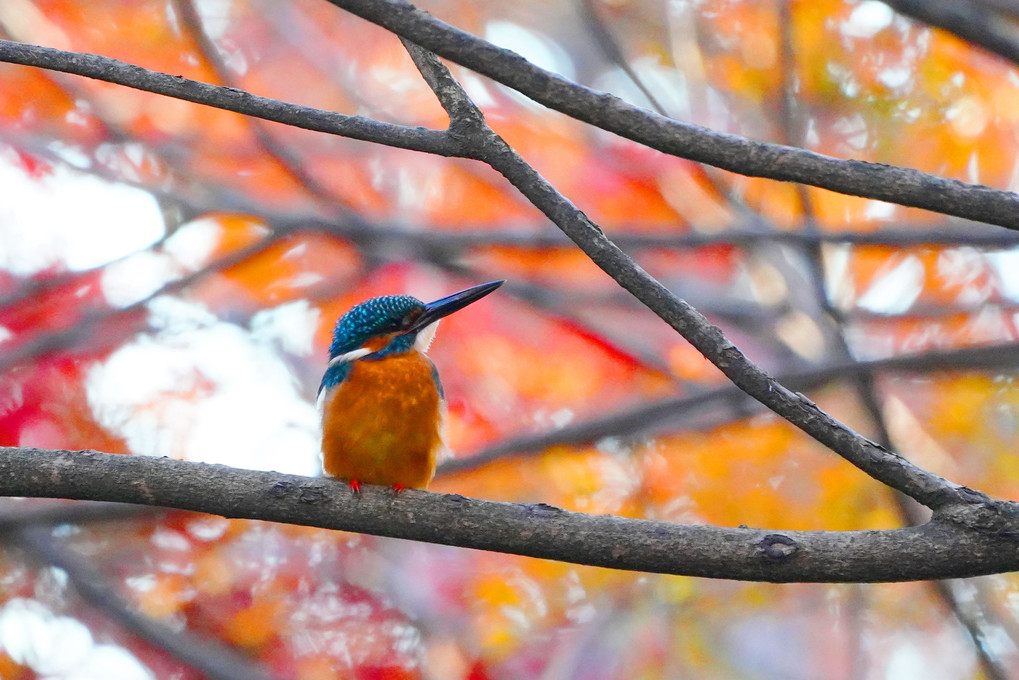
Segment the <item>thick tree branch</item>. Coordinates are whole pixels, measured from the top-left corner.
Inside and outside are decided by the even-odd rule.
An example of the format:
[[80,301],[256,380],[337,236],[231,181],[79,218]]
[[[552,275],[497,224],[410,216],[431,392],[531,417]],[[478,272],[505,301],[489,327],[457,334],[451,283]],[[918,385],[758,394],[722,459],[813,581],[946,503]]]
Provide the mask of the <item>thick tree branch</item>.
[[357,532],[626,570],[769,582],[877,582],[972,576],[1019,569],[1019,508],[1014,504],[974,496],[971,502],[946,507],[924,526],[882,531],[784,531],[692,525],[576,513],[545,505],[509,504],[410,489],[395,496],[389,488],[366,486],[358,497],[343,482],[159,458],[56,450],[0,448],[0,495],[102,500],[176,508],[237,518],[254,519]]
[[335,5],[380,26],[435,53],[516,90],[547,107],[662,152],[750,176],[802,183],[849,195],[871,198],[1019,229],[1019,195],[980,185],[969,184],[902,167],[852,160],[842,160],[797,148],[759,142],[670,119],[626,103],[615,96],[595,91],[535,66],[520,56],[445,23],[402,0],[328,0]]

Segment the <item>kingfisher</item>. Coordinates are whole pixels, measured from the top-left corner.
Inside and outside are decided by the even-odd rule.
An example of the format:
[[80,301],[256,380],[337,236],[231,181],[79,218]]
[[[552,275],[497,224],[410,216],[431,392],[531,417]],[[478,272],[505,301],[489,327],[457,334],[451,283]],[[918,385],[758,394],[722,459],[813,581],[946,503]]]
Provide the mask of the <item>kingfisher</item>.
[[434,475],[437,455],[442,446],[441,422],[444,411],[444,396],[437,369],[425,353],[434,338],[438,321],[491,293],[505,282],[501,280],[474,286],[427,304],[410,295],[390,295],[372,298],[353,307],[336,322],[329,351],[329,362],[318,391],[323,431],[322,450],[325,473],[347,481],[356,494],[363,483],[391,486],[398,492],[406,488],[426,488]]

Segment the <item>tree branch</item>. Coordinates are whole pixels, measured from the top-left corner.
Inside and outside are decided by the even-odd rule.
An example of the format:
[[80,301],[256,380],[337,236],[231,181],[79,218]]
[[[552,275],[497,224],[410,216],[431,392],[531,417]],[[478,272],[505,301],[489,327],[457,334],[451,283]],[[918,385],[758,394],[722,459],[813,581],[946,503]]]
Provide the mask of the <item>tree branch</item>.
[[[305,165],[302,159],[284,143],[276,138],[264,123],[256,118],[250,118],[248,122],[260,145],[267,155],[275,160],[295,181],[299,183],[327,214],[341,214],[350,215],[349,206],[344,205],[340,197],[323,185]],[[213,39],[208,35],[193,0],[173,0],[173,7],[179,18],[178,22],[183,30],[195,45],[203,59],[215,73],[219,81],[225,86],[233,86],[233,75],[223,60]]]
[[177,630],[172,626],[137,611],[120,596],[106,577],[88,561],[61,546],[47,531],[37,526],[30,526],[14,532],[15,539],[39,560],[53,565],[66,573],[71,584],[83,600],[102,611],[132,634],[136,635],[168,653],[181,662],[212,680],[272,680],[272,676],[256,662],[234,649],[186,630]]
[[394,495],[391,489],[364,485],[361,495],[354,495],[343,482],[152,457],[20,448],[0,448],[0,495],[102,500],[176,508],[236,518],[263,520],[357,532],[626,570],[769,582],[878,582],[973,576],[1019,569],[1019,550],[1013,538],[1019,531],[1019,510],[1015,504],[973,497],[971,502],[944,508],[925,526],[882,531],[783,531],[676,524],[658,521],[576,513],[545,505],[510,504],[414,490]]
[[[442,22],[400,0],[329,0],[330,2],[471,69],[508,86],[546,106],[659,151],[745,175],[806,184],[849,195],[870,198],[1019,229],[1019,195],[981,185],[969,184],[908,168],[854,160],[842,160],[798,148],[759,142],[670,119],[631,105],[614,96],[592,90],[534,66],[519,56]],[[106,57],[0,40],[0,61],[72,73],[298,127],[391,146],[447,156],[459,155],[455,142],[446,132],[389,124],[357,116],[347,116],[261,97],[233,88],[220,87],[154,71]]]
[[[892,227],[872,232],[840,231],[768,231],[739,227],[714,233],[687,232],[662,234],[633,233],[624,225],[611,232],[613,241],[622,247],[637,249],[673,248],[686,249],[725,245],[748,248],[771,242],[797,245],[810,244],[881,245],[902,247],[931,246],[939,247],[968,246],[987,248],[1013,248],[1019,245],[1019,234],[988,227],[968,232],[955,229]],[[374,223],[370,226],[344,218],[331,222],[315,219],[295,219],[291,216],[269,212],[265,218],[274,224],[292,224],[316,228],[359,241],[372,241],[371,245],[392,243],[402,245],[409,242],[420,248],[460,250],[489,246],[507,246],[531,250],[541,250],[569,245],[570,241],[557,231],[541,230],[539,225],[529,225],[516,229],[499,230],[486,227],[455,232],[445,232],[427,225],[411,229],[395,223]]]
[[275,228],[271,233],[260,240],[221,257],[200,269],[168,282],[139,300],[123,307],[106,309],[85,316],[68,328],[48,333],[43,333],[0,355],[0,372],[52,352],[68,349],[93,336],[103,337],[104,325],[114,319],[143,311],[148,304],[160,296],[176,293],[213,274],[242,263],[273,245],[290,232]]
[[903,457],[862,436],[820,409],[803,394],[790,391],[749,359],[697,310],[673,294],[605,236],[604,232],[533,168],[487,125],[482,114],[435,55],[403,38],[404,44],[421,73],[450,117],[450,134],[457,142],[462,155],[483,161],[501,174],[570,238],[605,272],[679,333],[740,389],[877,480],[934,509],[966,501],[973,492],[915,465]]
[[115,59],[98,55],[72,52],[4,40],[0,40],[0,61],[42,68],[75,74],[188,101],[309,130],[327,133],[389,146],[446,156],[455,155],[455,149],[445,132],[385,123],[358,116],[349,116],[254,95],[239,89],[216,86],[185,78],[150,70]]
[[507,86],[552,109],[659,151],[745,175],[806,184],[849,195],[865,197],[1019,229],[1019,194],[948,179],[909,168],[854,160],[842,160],[801,149],[756,141],[673,120],[629,104],[612,95],[594,91],[534,65],[518,55],[443,22],[403,0],[328,0],[332,4],[382,27],[433,52]]
[[955,35],[971,43],[1003,58],[1015,64],[1019,64],[1019,27],[992,7],[980,7],[966,0],[882,0],[888,5],[900,13]]
[[[733,384],[726,383],[679,397],[669,398],[570,424],[552,431],[517,437],[494,444],[475,454],[447,461],[439,466],[438,474],[448,474],[475,469],[495,460],[508,456],[524,456],[538,453],[552,446],[589,444],[608,437],[629,437],[673,428],[677,429],[709,409],[712,417],[709,427],[757,410],[750,408],[759,402],[753,402]],[[783,374],[779,381],[795,390],[810,390],[836,380],[852,379],[861,372],[918,372],[997,369],[1019,365],[1019,343],[1006,344],[886,358],[870,361],[847,360],[832,364]]]

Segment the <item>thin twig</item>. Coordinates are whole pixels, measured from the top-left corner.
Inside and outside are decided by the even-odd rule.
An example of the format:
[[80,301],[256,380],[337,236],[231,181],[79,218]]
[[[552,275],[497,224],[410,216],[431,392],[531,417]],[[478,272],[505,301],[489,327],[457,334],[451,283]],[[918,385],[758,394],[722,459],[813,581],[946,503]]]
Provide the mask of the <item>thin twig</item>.
[[621,70],[647,99],[655,111],[664,117],[669,114],[630,64],[618,42],[610,29],[599,15],[594,4],[594,0],[576,0],[575,4],[579,11],[582,21],[594,38],[594,42],[610,62]]
[[241,263],[263,251],[284,236],[284,232],[276,230],[262,240],[231,253],[190,274],[169,282],[134,303],[118,308],[111,308],[83,317],[72,326],[63,330],[42,334],[4,353],[0,358],[0,373],[14,366],[54,352],[69,349],[113,319],[124,317],[142,311],[153,299],[183,290],[210,275]]
[[26,527],[16,532],[17,541],[38,559],[61,569],[82,599],[103,612],[131,633],[144,639],[158,648],[164,650],[182,663],[214,680],[271,680],[272,676],[252,660],[229,648],[215,643],[208,637],[200,637],[185,630],[176,630],[168,625],[136,611],[119,595],[104,575],[87,561],[64,548],[52,538],[49,531],[38,527]]
[[[553,431],[518,437],[498,443],[474,454],[447,461],[440,466],[438,474],[449,474],[478,468],[502,457],[533,455],[553,446],[590,444],[609,437],[625,438],[676,429],[708,412],[712,417],[707,426],[714,426],[759,410],[736,385],[726,383],[685,396],[666,399],[568,425]],[[1019,365],[1019,343],[893,357],[870,361],[849,360],[820,367],[785,373],[780,376],[780,382],[796,390],[813,390],[831,382],[851,379],[860,372],[921,373],[927,375],[934,371],[947,371],[997,369]]]
[[[329,214],[344,213],[349,219],[354,217],[336,195],[326,187],[307,169],[299,156],[277,139],[261,120],[252,117],[246,118],[264,151],[278,162],[320,205]],[[232,86],[232,73],[223,61],[215,44],[204,29],[201,18],[194,5],[193,0],[174,0],[174,7],[184,28],[222,84],[228,86]]]

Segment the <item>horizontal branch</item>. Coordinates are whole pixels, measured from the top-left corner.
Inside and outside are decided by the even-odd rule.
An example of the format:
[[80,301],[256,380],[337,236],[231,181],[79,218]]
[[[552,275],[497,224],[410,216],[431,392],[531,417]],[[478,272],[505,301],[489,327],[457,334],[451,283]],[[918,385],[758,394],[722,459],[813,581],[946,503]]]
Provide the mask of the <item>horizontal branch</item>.
[[28,527],[43,527],[50,525],[107,522],[115,522],[151,516],[162,513],[160,509],[143,507],[118,503],[90,502],[82,502],[70,503],[62,501],[43,502],[35,501],[30,503],[15,501],[0,506],[0,534],[10,532]]
[[331,479],[313,478],[152,457],[20,448],[0,448],[0,495],[98,500],[168,507],[236,518],[254,519],[357,532],[625,570],[768,582],[857,582],[900,581],[973,576],[1019,569],[1019,550],[1009,536],[1019,531],[1016,506],[974,495],[971,503],[942,509],[931,523],[918,527],[880,531],[784,531],[692,525],[571,512],[543,504],[513,504],[408,489],[397,496],[388,488],[368,486],[355,496],[346,484]]
[[148,69],[105,56],[67,51],[4,40],[0,40],[0,61],[58,71],[87,77],[296,127],[394,147],[447,156],[456,155],[456,143],[443,131],[385,123],[359,116],[350,116],[258,96],[239,89],[213,85]]
[[[781,244],[799,247],[826,244],[853,246],[935,247],[946,248],[963,246],[992,250],[1019,247],[1019,233],[971,223],[966,231],[959,228],[916,228],[892,226],[876,231],[782,231],[764,223],[756,227],[739,226],[717,232],[641,233],[627,225],[617,225],[605,231],[617,245],[630,250],[647,249],[690,249],[729,246],[750,250],[768,244]],[[467,249],[495,246],[532,250],[567,247],[574,244],[560,231],[552,231],[537,223],[518,228],[501,229],[481,224],[465,227],[464,231],[444,231],[441,225],[421,225],[412,229],[396,223],[384,222],[367,223],[348,216],[332,220],[309,218],[263,211],[262,215],[270,224],[296,228],[316,229],[357,242],[361,247],[379,251],[392,247],[406,253],[408,243],[425,253],[440,252],[458,255]]]
[[403,0],[329,0],[332,4],[380,26],[435,53],[513,89],[547,107],[662,152],[745,175],[806,184],[849,195],[865,197],[1019,229],[1019,194],[950,179],[904,167],[853,160],[842,160],[795,147],[759,142],[671,119],[630,104],[610,94],[595,91],[532,64],[519,55],[441,21]]

